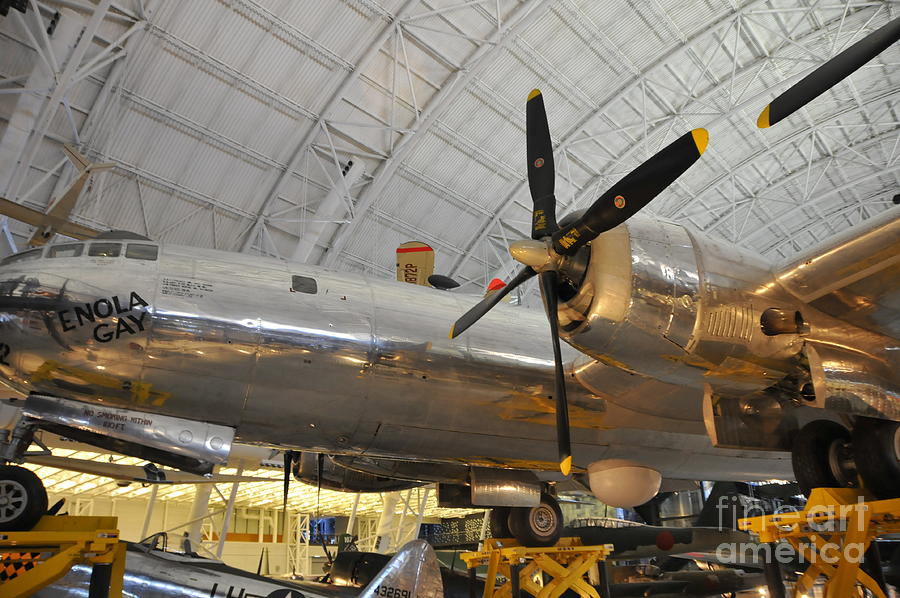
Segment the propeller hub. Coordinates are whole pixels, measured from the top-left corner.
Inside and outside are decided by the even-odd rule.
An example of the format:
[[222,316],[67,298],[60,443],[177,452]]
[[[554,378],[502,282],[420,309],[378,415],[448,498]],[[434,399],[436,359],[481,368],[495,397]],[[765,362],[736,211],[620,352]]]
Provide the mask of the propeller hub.
[[534,271],[539,272],[550,270],[555,270],[557,265],[555,257],[556,257],[549,244],[549,240],[532,240],[522,240],[511,243],[509,250],[511,256],[517,261],[527,266],[531,267]]

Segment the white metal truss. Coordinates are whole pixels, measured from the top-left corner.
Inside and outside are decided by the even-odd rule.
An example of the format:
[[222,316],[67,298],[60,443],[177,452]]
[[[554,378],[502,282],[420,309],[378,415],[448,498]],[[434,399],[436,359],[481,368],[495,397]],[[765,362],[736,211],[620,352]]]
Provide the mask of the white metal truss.
[[[435,95],[427,107],[420,111],[418,105],[414,105],[416,126],[402,137],[395,146],[392,142],[390,157],[379,166],[372,184],[366,190],[364,196],[360,198],[357,210],[358,215],[365,214],[378,199],[405,156],[415,148],[425,132],[436,123],[442,112],[453,99],[464,90],[482,68],[490,64],[492,57],[506,47],[515,37],[518,32],[533,23],[549,5],[548,0],[528,0],[515,8],[513,14],[508,16],[505,23],[501,23],[499,13],[497,17],[497,29],[488,40],[476,40],[481,43],[465,64],[460,66]],[[354,233],[359,221],[354,219],[340,231],[334,241],[332,251],[323,263],[329,266],[334,266],[347,240]],[[398,27],[398,38],[401,31]]]
[[312,572],[312,563],[310,549],[310,515],[303,513],[290,513],[286,519],[289,523],[289,530],[286,536],[287,547],[286,556],[287,560],[285,571],[289,571],[293,574],[298,574],[308,577]]
[[406,543],[414,539],[418,538],[432,486],[428,486],[412,488],[408,490],[383,494],[383,508],[377,531],[377,551],[383,553],[390,553],[395,552]]
[[[814,122],[807,116],[808,128],[799,128],[771,143],[753,124],[756,114],[771,96],[770,90],[746,97],[748,85],[735,82],[752,74],[751,83],[771,70],[777,72],[776,61],[795,59],[778,55],[784,48],[799,49],[809,55],[801,72],[785,77],[778,74],[776,89],[796,81],[830,55],[818,55],[808,48],[829,39],[831,55],[861,36],[875,13],[891,10],[887,5],[847,2],[837,24],[843,25],[849,12],[861,12],[865,18],[857,33],[837,45],[838,35],[822,23],[794,39],[782,35],[768,48],[752,34],[763,17],[780,23],[782,11],[760,7],[763,2],[750,2],[734,13],[727,14],[687,40],[676,55],[662,57],[643,70],[634,69],[635,78],[565,134],[556,146],[557,168],[564,168],[581,153],[579,146],[613,136],[626,136],[631,146],[607,158],[617,176],[597,173],[567,198],[558,195],[562,212],[588,206],[601,191],[627,172],[630,157],[632,167],[650,153],[651,138],[666,130],[661,141],[653,141],[653,151],[674,138],[673,125],[680,122],[687,126],[687,116],[702,116],[711,130],[711,150],[702,160],[712,159],[722,166],[717,177],[700,188],[693,188],[688,174],[673,186],[676,192],[653,204],[652,211],[714,233],[729,221],[733,225],[720,236],[783,259],[835,232],[886,207],[889,197],[883,184],[865,200],[857,198],[849,208],[837,211],[837,216],[856,209],[859,218],[814,233],[819,222],[829,222],[835,214],[830,208],[822,212],[817,205],[837,194],[857,189],[859,183],[887,176],[896,182],[896,150],[884,151],[880,141],[896,141],[900,127],[895,108],[897,89],[889,86],[865,100],[855,93],[851,104],[837,105]],[[451,276],[492,239],[491,230],[507,218],[527,219],[531,211],[524,177],[513,188],[500,207],[468,241],[466,253],[455,261]],[[734,164],[718,154],[715,133],[741,125],[748,135],[764,143]],[[803,137],[821,138],[823,129],[844,137],[837,152],[824,145],[815,153],[808,152],[801,170],[791,168],[787,157]],[[770,192],[801,176],[806,182],[802,197],[776,198],[771,200],[794,206],[774,219],[764,209]],[[851,160],[868,172],[850,183],[843,169],[836,169],[839,185],[823,191],[822,173],[838,160]],[[615,103],[635,104],[627,99],[639,91],[641,119],[627,124],[616,122],[609,114]],[[737,47],[745,30],[757,44],[758,55],[742,63]],[[724,69],[720,78],[711,75],[711,61],[721,52],[729,55],[730,68]],[[510,276],[517,264],[506,254],[497,269],[486,276]],[[684,77],[672,65],[684,61],[685,54],[694,60],[694,71]],[[675,78],[682,89],[669,87],[658,80],[665,71]],[[648,117],[648,100],[664,110],[664,117]],[[876,157],[866,156],[850,146],[859,144],[880,154]],[[813,14],[816,4],[797,9],[789,8],[782,12]],[[866,122],[843,124],[839,118],[864,116]],[[764,170],[770,163],[781,166],[775,178]],[[574,3],[562,2],[568,14],[577,18]],[[798,227],[792,220],[801,211],[809,213]],[[753,233],[745,234],[751,213],[754,217]],[[697,84],[705,77],[713,77],[705,90]],[[727,104],[714,103],[727,90]],[[602,123],[599,133],[590,129],[598,120]],[[769,241],[764,244],[755,243],[760,237]],[[664,99],[674,96],[681,104]],[[583,154],[579,161],[591,160]],[[842,84],[852,89],[853,82]]]
[[376,550],[378,538],[378,524],[379,518],[374,516],[363,516],[358,518],[353,532],[357,537],[356,544],[360,551],[372,552]]

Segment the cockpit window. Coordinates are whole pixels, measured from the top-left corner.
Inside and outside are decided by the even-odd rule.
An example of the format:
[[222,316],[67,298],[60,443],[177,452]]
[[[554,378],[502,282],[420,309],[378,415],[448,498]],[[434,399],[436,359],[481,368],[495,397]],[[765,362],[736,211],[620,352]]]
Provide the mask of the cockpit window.
[[126,251],[126,258],[142,260],[156,260],[158,257],[158,247],[154,245],[138,244],[128,243]]
[[10,256],[3,259],[0,265],[7,265],[13,263],[35,259],[40,258],[43,250],[42,248],[37,248]]
[[84,244],[82,243],[74,243],[70,244],[53,245],[48,248],[47,255],[48,258],[54,258],[77,257],[82,255]]
[[88,255],[92,257],[119,257],[121,250],[121,243],[92,243],[89,248]]
[[292,283],[291,290],[295,292],[299,292],[311,294],[317,294],[317,284],[315,279],[304,276],[294,275],[292,278]]

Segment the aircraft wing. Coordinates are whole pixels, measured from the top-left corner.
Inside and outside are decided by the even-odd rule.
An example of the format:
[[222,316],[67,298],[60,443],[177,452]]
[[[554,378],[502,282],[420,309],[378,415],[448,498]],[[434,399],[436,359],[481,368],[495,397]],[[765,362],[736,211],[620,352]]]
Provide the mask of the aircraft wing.
[[10,218],[23,222],[32,226],[41,226],[45,217],[45,213],[32,209],[8,199],[0,197],[0,214],[4,215]]
[[[0,214],[38,228],[38,231],[47,224],[47,214],[33,209],[0,196]],[[72,222],[64,222],[60,227],[58,232],[63,235],[77,239],[83,240],[92,238],[98,235],[100,231]]]
[[279,480],[268,478],[248,476],[220,475],[214,474],[209,477],[200,476],[177,470],[164,470],[165,480],[149,479],[147,473],[142,466],[130,465],[49,455],[28,457],[27,462],[32,464],[51,467],[100,476],[131,482],[177,484],[231,483],[240,482],[274,482]]
[[100,231],[69,221],[62,224],[58,231],[59,234],[81,240],[91,239],[97,236],[100,232]]
[[900,339],[900,286],[896,285],[900,277],[900,207],[896,207],[838,237],[823,250],[794,261],[778,273],[777,278],[792,293],[816,309],[847,322],[877,333]]

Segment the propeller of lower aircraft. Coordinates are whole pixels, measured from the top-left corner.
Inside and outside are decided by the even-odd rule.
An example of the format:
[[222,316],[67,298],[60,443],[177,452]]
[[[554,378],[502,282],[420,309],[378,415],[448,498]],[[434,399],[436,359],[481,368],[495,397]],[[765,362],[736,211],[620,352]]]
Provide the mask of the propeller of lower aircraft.
[[[558,289],[560,264],[599,235],[621,224],[643,208],[698,160],[708,144],[708,133],[703,127],[689,131],[658,152],[607,190],[572,224],[562,228],[557,225],[553,149],[542,94],[536,89],[529,94],[526,107],[527,174],[533,204],[532,239],[512,242],[509,253],[524,266],[504,288],[487,296],[458,319],[450,330],[450,338],[455,338],[475,323],[514,289],[535,275],[539,277],[540,289],[549,320],[555,367],[556,429],[560,470],[565,476],[570,473],[572,457],[564,372],[558,330]],[[900,38],[900,19],[895,19],[831,59],[773,100],[761,113],[757,125],[766,128],[782,120],[832,87]]]

